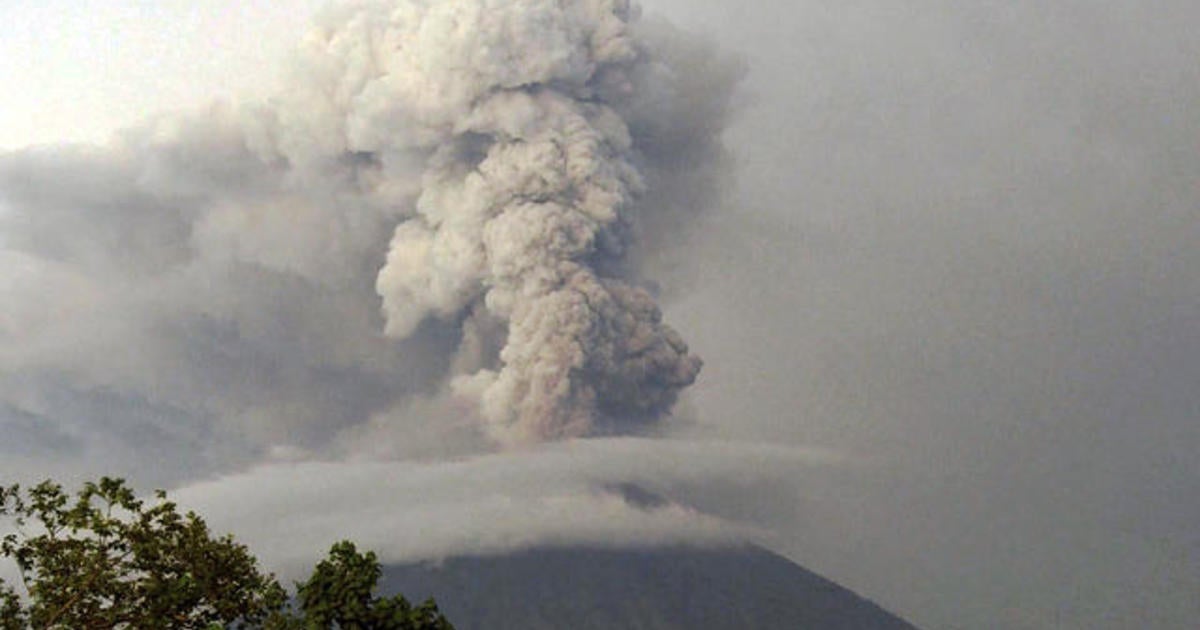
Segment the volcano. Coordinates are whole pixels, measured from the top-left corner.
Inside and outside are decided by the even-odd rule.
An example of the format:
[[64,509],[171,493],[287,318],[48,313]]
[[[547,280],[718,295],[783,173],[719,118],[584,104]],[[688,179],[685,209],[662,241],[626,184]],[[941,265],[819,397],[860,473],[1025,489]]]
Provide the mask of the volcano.
[[499,556],[456,557],[437,562],[385,566],[381,593],[401,592],[416,602],[432,596],[458,630],[529,630],[552,629],[591,630],[746,630],[794,630],[807,627],[825,630],[915,630],[913,626],[849,590],[757,545],[709,549],[686,547],[619,549],[587,547],[540,548]]

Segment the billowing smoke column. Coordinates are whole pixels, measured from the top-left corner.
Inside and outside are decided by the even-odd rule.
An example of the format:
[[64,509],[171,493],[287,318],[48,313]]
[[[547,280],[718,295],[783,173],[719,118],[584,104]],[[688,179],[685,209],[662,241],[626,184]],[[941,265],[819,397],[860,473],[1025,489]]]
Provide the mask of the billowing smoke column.
[[729,170],[719,138],[741,67],[706,44],[639,15],[625,0],[391,0],[334,6],[318,17],[280,94],[264,104],[223,105],[150,119],[98,147],[51,146],[0,154],[0,260],[9,274],[0,274],[0,428],[10,437],[19,428],[29,444],[101,444],[128,424],[138,451],[184,444],[197,471],[250,460],[258,453],[357,452],[395,443],[397,456],[484,448],[478,431],[503,444],[636,431],[669,413],[679,392],[695,380],[701,363],[666,324],[642,277],[717,198]]
[[630,77],[647,62],[630,32],[634,12],[626,0],[447,0],[440,2],[403,2],[348,14],[316,41],[337,64],[363,70],[346,132],[353,150],[369,154],[414,149],[429,151],[414,215],[396,227],[377,285],[387,319],[386,332],[397,339],[410,336],[427,317],[463,321],[469,345],[479,346],[479,337],[506,335],[497,357],[478,356],[452,384],[458,393],[476,397],[494,436],[506,443],[587,435],[607,420],[651,420],[670,410],[679,390],[693,383],[702,363],[668,325],[650,295],[620,276],[636,220],[634,200],[646,185],[637,167],[636,141],[617,110],[637,90]]

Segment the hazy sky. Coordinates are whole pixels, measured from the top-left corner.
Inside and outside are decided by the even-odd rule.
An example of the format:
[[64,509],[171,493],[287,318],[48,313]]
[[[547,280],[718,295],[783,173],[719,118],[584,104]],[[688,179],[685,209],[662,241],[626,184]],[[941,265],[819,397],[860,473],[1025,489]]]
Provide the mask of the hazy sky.
[[[645,0],[646,12],[712,38],[747,68],[724,139],[736,183],[713,209],[673,233],[644,263],[670,322],[706,362],[700,378],[658,438],[596,440],[507,453],[495,453],[454,422],[459,411],[435,393],[449,334],[435,330],[397,346],[378,344],[379,314],[353,298],[373,295],[373,274],[357,285],[354,259],[343,268],[308,254],[355,242],[358,233],[321,212],[334,196],[258,206],[277,241],[252,231],[233,210],[204,225],[206,242],[262,252],[262,264],[294,270],[294,276],[218,275],[219,261],[169,279],[153,272],[176,261],[180,226],[164,215],[192,216],[213,205],[259,202],[264,181],[238,151],[226,151],[238,118],[208,101],[252,102],[278,93],[286,58],[318,1],[216,3],[17,1],[0,5],[0,148],[67,141],[105,142],[112,130],[133,125],[123,149],[46,149],[0,153],[0,229],[0,472],[29,479],[117,472],[147,484],[167,484],[280,563],[318,552],[329,536],[356,535],[392,559],[455,549],[488,550],[538,541],[721,540],[748,534],[927,628],[1191,628],[1200,611],[1200,287],[1200,40],[1200,12],[1190,2],[982,1],[738,3],[721,0]],[[608,490],[621,482],[643,485],[691,507],[645,513]],[[695,75],[695,88],[725,89],[727,63],[713,62]],[[143,121],[163,109],[197,111],[187,124]],[[344,228],[345,242],[309,237]],[[284,533],[261,526],[294,521]]]

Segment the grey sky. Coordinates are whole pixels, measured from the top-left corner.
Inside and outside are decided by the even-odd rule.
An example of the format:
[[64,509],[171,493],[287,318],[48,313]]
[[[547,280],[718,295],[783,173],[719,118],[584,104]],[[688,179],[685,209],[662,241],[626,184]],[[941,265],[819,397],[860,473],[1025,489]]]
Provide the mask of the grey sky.
[[713,418],[740,416],[758,433],[878,454],[892,468],[862,495],[843,498],[841,517],[827,523],[821,541],[796,546],[895,596],[964,602],[954,615],[913,618],[949,627],[1055,627],[1184,627],[1194,619],[1197,569],[1200,421],[1197,309],[1200,304],[1196,109],[1200,102],[1193,31],[1200,16],[1186,3],[907,3],[857,3],[822,8],[805,2],[788,21],[776,13],[727,37],[754,50],[751,85],[759,100],[730,137],[745,165],[739,173],[749,221],[725,223],[704,263],[712,296],[690,295],[678,308],[711,366],[694,400]]
[[[1200,87],[1200,11],[1189,2],[952,2],[936,0],[773,3],[647,0],[646,7],[743,55],[748,69],[737,118],[724,137],[736,164],[736,188],[681,240],[648,257],[649,275],[663,290],[667,317],[706,363],[668,433],[678,467],[637,471],[629,477],[717,517],[755,527],[787,555],[929,628],[1189,628],[1200,615],[1200,410]],[[424,455],[434,495],[427,513],[458,520],[478,494],[452,495],[459,470],[437,461],[481,448],[430,389],[446,334],[434,328],[405,349],[376,343],[380,316],[343,297],[372,295],[371,283],[353,284],[355,266],[329,270],[303,254],[330,242],[303,240],[329,231],[318,200],[294,234],[297,251],[241,240],[299,276],[232,274],[212,294],[197,293],[197,278],[159,275],[145,284],[143,265],[169,265],[179,231],[155,205],[209,204],[214,194],[240,205],[260,198],[239,154],[221,154],[220,124],[173,144],[148,131],[137,156],[46,149],[36,155],[0,154],[0,203],[39,211],[0,232],[0,244],[37,239],[42,261],[2,252],[0,319],[0,362],[1,474],[76,476],[103,470],[178,487],[225,471],[243,474],[190,490],[224,525],[246,491],[285,469],[245,467],[320,453],[327,458],[349,458],[384,436],[417,436],[379,454],[401,461]],[[283,55],[298,17],[262,21],[264,44],[223,39],[217,66],[191,32],[177,33],[185,2],[154,10],[114,1],[112,12],[6,4],[2,28],[55,23],[76,38],[45,64],[13,64],[40,46],[35,32],[0,40],[19,104],[0,120],[0,147],[50,140],[82,127],[134,122],[148,108],[200,106],[234,77],[260,98],[274,73],[256,55]],[[588,480],[622,481],[621,467],[595,462],[641,458],[601,443],[574,469],[555,455],[491,455],[475,465],[522,488],[542,470],[547,497],[569,497]],[[736,450],[757,441],[842,454],[803,466]],[[163,91],[140,72],[149,62],[106,55],[102,40],[161,52]],[[197,9],[192,18],[204,32],[255,32],[245,19]],[[139,251],[118,257],[106,236],[137,232]],[[362,464],[347,463],[329,485],[346,495]],[[122,70],[67,72],[95,56]],[[77,92],[98,111],[94,123],[70,103]],[[38,221],[60,226],[65,212],[78,230],[38,232]],[[307,495],[292,508],[302,514],[320,500]],[[389,488],[399,496],[419,491],[398,481]],[[124,102],[140,102],[136,112],[115,115]],[[618,509],[613,522],[639,523]],[[407,374],[399,390],[386,378]]]

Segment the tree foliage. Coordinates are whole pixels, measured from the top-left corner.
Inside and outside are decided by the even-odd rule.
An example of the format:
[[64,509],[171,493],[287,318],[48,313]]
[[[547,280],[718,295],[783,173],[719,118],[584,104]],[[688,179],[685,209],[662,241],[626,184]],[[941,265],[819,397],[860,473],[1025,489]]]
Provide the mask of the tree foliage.
[[402,595],[380,598],[373,594],[382,571],[374,552],[359,553],[353,543],[344,541],[333,545],[328,558],[319,562],[308,581],[298,584],[298,602],[301,612],[300,616],[284,615],[284,624],[269,624],[270,630],[283,630],[321,628],[340,628],[346,630],[392,629],[399,630],[453,630],[452,626],[440,613],[435,602],[431,599],[413,608]]
[[21,494],[19,485],[0,490],[0,515],[10,516],[19,532],[6,535],[0,547],[4,555],[15,560],[30,600],[20,621],[36,628],[159,628],[204,629],[215,623],[255,623],[264,619],[266,612],[283,604],[286,596],[272,576],[261,574],[248,550],[228,537],[212,538],[204,521],[193,513],[181,515],[160,491],[153,506],[142,502],[120,479],[102,478],[98,483],[88,482],[72,500],[57,483],[44,482]]
[[58,484],[48,481],[23,491],[19,486],[0,487],[0,517],[6,517],[14,530],[0,539],[0,555],[15,561],[25,596],[0,579],[0,630],[57,629],[166,629],[261,628],[265,630],[447,630],[452,628],[431,600],[414,608],[401,596],[378,598],[372,594],[382,571],[374,553],[360,554],[351,542],[337,543],[307,581],[298,585],[298,611],[294,610],[285,591],[272,574],[261,572],[253,555],[230,536],[213,537],[203,519],[191,512],[182,515],[160,490],[153,505],[138,499],[124,481],[107,477],[86,484],[72,497]]

